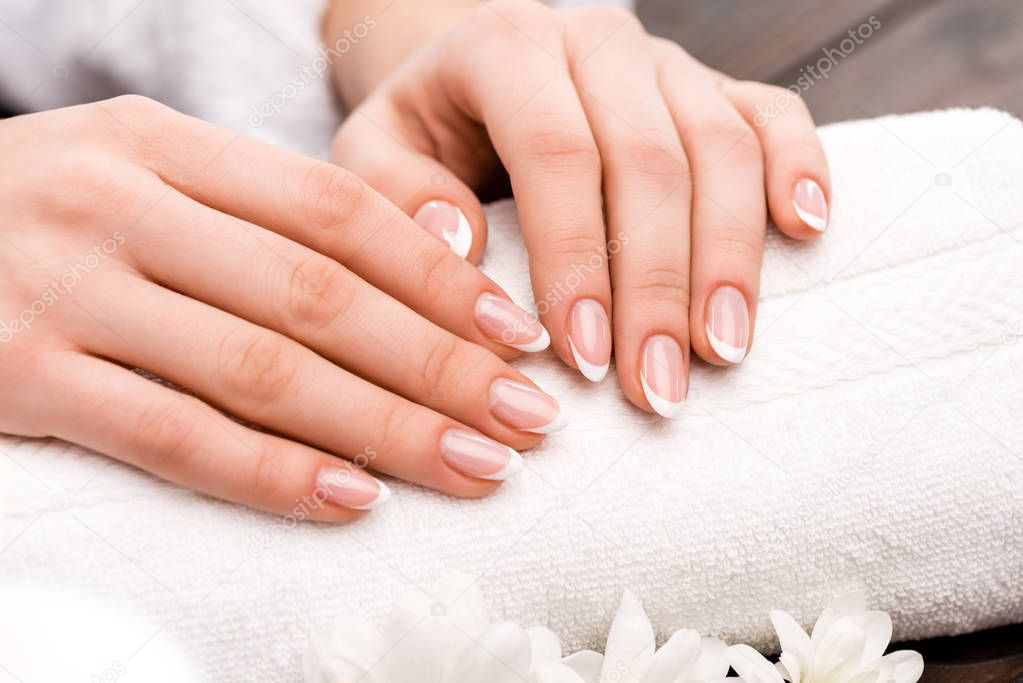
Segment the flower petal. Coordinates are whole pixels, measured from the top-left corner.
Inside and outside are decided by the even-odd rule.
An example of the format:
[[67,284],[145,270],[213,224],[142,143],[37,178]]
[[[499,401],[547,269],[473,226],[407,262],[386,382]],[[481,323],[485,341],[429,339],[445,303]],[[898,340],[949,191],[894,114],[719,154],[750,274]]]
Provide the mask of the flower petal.
[[793,672],[791,665],[786,665],[790,673],[794,673],[796,677],[792,679],[795,683],[799,683],[800,670],[809,680],[812,676],[813,670],[813,656],[814,652],[810,638],[790,614],[780,610],[775,610],[770,613],[771,621],[778,635],[782,651],[788,654],[797,661],[794,665],[797,672]]
[[701,650],[696,662],[690,668],[688,675],[698,680],[711,680],[725,677],[729,669],[728,646],[722,641],[716,638],[705,637],[701,638]]
[[364,619],[352,617],[339,620],[325,633],[313,636],[303,662],[304,680],[308,683],[331,683],[342,680],[358,680],[367,683],[385,683],[389,680],[380,662],[388,646],[378,629]]
[[816,646],[836,620],[844,616],[850,616],[867,611],[866,596],[864,590],[854,590],[841,595],[830,602],[822,612],[815,623],[811,637],[812,643]]
[[[528,679],[530,664],[530,641],[525,631],[519,625],[509,622],[499,622],[488,627],[476,645],[468,648],[459,655],[445,680],[458,682],[517,683]],[[418,683],[421,679],[415,675],[397,682],[402,683],[414,681]]]
[[531,646],[531,658],[534,668],[540,663],[557,662],[561,659],[561,644],[556,634],[548,628],[540,626],[536,626],[525,630]]
[[414,681],[418,683],[442,683],[454,657],[465,647],[466,637],[456,634],[446,619],[442,617],[426,616],[397,639],[389,641],[392,645],[383,657],[382,663],[390,680],[399,683]]
[[547,662],[540,665],[534,672],[531,680],[535,683],[585,683],[584,679],[579,676],[573,669],[559,662]]
[[830,624],[823,637],[815,647],[813,669],[814,678],[822,680],[844,680],[861,670],[862,655],[866,641],[866,634],[862,627],[862,615],[842,616]]
[[649,668],[643,678],[643,683],[671,683],[680,678],[686,679],[684,675],[695,662],[700,654],[701,640],[697,632],[690,630],[680,630],[675,632],[663,646],[654,654]]
[[800,683],[802,670],[799,657],[789,652],[783,651],[780,656],[780,660],[776,666],[785,679],[794,683]]
[[747,645],[740,645],[728,647],[728,660],[731,665],[742,678],[745,683],[782,683],[783,679],[781,675],[771,663],[759,653]]
[[869,611],[862,618],[861,625],[865,634],[865,643],[861,661],[861,664],[867,664],[875,661],[883,655],[890,642],[892,635],[892,622],[890,616],[884,611]]
[[609,630],[600,680],[641,681],[654,655],[655,644],[653,630],[638,598],[629,590],[625,590],[619,607]]
[[572,670],[586,683],[599,683],[604,658],[602,654],[589,650],[584,650],[572,654],[562,659],[561,663]]
[[489,624],[488,608],[477,578],[464,574],[452,572],[444,576],[435,586],[433,591],[437,602],[445,606],[447,615],[455,626],[471,638],[478,639],[486,629]]
[[915,683],[922,675],[924,668],[924,662],[922,657],[918,652],[910,650],[901,650],[886,655],[880,659],[881,680],[890,681],[894,683]]

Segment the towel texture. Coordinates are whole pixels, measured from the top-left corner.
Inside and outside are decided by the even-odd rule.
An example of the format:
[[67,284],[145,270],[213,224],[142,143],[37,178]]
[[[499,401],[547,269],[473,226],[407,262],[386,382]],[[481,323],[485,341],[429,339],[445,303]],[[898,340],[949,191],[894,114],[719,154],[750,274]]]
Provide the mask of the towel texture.
[[[728,370],[695,363],[686,415],[673,423],[637,411],[623,399],[613,373],[594,386],[546,353],[522,361],[519,367],[571,410],[572,423],[526,457],[529,468],[485,501],[457,501],[395,481],[391,503],[352,526],[297,525],[181,489],[59,441],[0,440],[6,510],[0,548],[0,578],[48,581],[133,603],[149,618],[187,644],[216,681],[297,680],[306,635],[348,609],[378,619],[398,592],[429,585],[449,568],[478,575],[495,610],[525,623],[547,623],[573,647],[598,644],[624,586],[640,595],[661,635],[683,626],[760,646],[770,645],[769,608],[784,608],[806,621],[838,592],[864,586],[874,605],[892,612],[897,639],[955,633],[1023,619],[1023,211],[1023,128],[1006,113],[982,110],[938,112],[834,125],[822,129],[834,180],[832,225],[821,240],[806,245],[769,234],[755,344],[746,363]],[[532,300],[512,203],[490,206],[491,240],[485,269],[524,305]]]

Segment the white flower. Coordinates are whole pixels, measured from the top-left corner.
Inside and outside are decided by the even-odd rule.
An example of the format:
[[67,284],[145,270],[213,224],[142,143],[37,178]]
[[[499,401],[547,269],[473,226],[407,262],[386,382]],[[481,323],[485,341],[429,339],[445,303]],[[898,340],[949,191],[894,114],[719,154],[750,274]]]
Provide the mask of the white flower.
[[325,636],[314,636],[305,660],[305,679],[307,683],[425,683],[467,682],[519,683],[528,677],[531,666],[530,635],[519,626],[508,622],[490,623],[485,602],[478,586],[462,577],[451,574],[436,587],[432,597],[419,592],[410,593],[397,601],[381,630],[361,618],[343,617]]
[[343,618],[326,634],[313,637],[305,659],[305,683],[561,683],[678,683],[684,681],[715,681],[723,679],[728,669],[725,644],[715,639],[703,639],[694,631],[682,630],[677,632],[655,653],[653,629],[637,598],[627,590],[609,631],[605,655],[585,650],[564,658],[558,637],[545,627],[524,628],[509,622],[490,623],[482,593],[473,582],[451,575],[436,587],[433,598],[416,591],[397,601],[381,630],[360,618]]
[[636,596],[626,590],[609,631],[604,655],[590,651],[583,651],[560,660],[543,659],[536,664],[533,680],[537,683],[651,683],[716,682],[724,679],[729,669],[726,645],[720,640],[700,637],[694,630],[677,630],[660,649],[655,650],[654,633],[649,620]]
[[784,680],[794,683],[915,683],[923,673],[923,658],[915,651],[899,651],[882,656],[892,636],[892,624],[887,612],[868,611],[864,592],[851,592],[832,601],[816,621],[811,636],[807,635],[790,615],[782,611],[773,611],[770,616],[780,641],[782,652],[779,663],[774,665],[746,644],[729,647],[729,661],[746,683],[780,683]]

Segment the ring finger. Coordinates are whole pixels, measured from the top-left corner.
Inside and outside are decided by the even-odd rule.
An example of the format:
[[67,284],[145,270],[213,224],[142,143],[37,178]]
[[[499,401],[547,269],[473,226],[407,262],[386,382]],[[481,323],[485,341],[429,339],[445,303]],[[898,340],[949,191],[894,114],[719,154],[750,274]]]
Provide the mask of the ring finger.
[[752,338],[766,227],[763,157],[757,136],[721,92],[704,69],[676,45],[664,42],[660,71],[661,90],[673,116],[695,176],[692,217],[692,257],[690,330],[693,348],[699,356],[708,362],[719,365],[740,363],[746,355]]
[[367,461],[373,469],[458,496],[481,496],[491,491],[498,481],[522,469],[521,459],[516,452],[445,416],[386,391],[338,367],[286,337],[131,275],[117,273],[105,291],[90,309],[104,312],[85,350],[133,367],[140,367],[187,390],[234,415],[330,453]]

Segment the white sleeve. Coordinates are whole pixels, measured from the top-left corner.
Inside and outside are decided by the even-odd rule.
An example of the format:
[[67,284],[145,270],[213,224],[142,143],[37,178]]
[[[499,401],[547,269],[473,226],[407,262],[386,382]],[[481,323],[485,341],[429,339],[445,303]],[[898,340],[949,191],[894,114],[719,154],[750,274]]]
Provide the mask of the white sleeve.
[[233,0],[213,3],[206,0],[0,0],[0,103],[15,113],[56,108],[128,93],[147,95],[183,112],[314,156],[323,156],[340,118],[330,92],[328,55],[320,48],[319,21],[325,0]]

